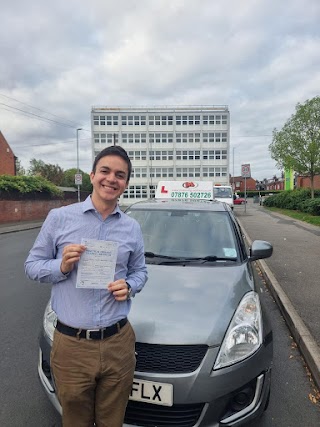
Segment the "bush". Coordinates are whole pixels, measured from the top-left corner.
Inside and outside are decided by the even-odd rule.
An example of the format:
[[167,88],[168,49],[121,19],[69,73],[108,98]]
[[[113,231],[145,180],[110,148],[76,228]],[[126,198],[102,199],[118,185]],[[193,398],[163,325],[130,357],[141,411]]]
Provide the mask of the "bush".
[[47,195],[48,197],[63,198],[63,193],[55,185],[42,177],[38,176],[37,177],[31,176],[20,176],[4,175],[0,175],[0,196],[6,198],[11,195],[27,195],[25,194],[34,195]]
[[317,197],[317,198],[306,200],[300,203],[299,208],[300,211],[313,215],[320,215],[320,197]]
[[272,207],[295,210],[299,210],[301,203],[307,200],[311,200],[311,193],[310,189],[299,189],[295,190],[282,191],[281,193],[270,196],[265,199],[264,204],[265,206]]
[[320,190],[315,190],[315,198],[311,200],[311,190],[303,188],[304,189],[299,189],[287,191],[284,191],[280,194],[270,196],[264,200],[264,205],[268,207],[274,207],[278,208],[285,209],[295,210],[307,213],[313,215],[320,215]]

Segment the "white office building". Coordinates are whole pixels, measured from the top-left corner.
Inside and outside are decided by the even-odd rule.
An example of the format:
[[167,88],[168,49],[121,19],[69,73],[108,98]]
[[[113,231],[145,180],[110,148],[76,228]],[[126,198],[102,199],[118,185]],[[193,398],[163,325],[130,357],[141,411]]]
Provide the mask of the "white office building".
[[122,197],[122,202],[126,204],[154,196],[157,183],[161,180],[207,180],[220,184],[229,184],[230,126],[230,117],[228,106],[171,106],[139,107],[119,107],[115,106],[93,107],[91,115],[92,131],[92,151],[93,159],[104,147],[115,144],[122,146],[128,153],[133,165],[133,171],[128,188]]

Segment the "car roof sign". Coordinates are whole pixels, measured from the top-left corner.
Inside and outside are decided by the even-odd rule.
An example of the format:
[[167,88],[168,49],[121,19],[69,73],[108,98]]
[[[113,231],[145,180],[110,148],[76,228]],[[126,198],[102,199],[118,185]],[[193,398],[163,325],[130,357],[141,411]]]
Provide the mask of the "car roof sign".
[[207,200],[213,200],[213,185],[211,181],[190,181],[159,181],[156,191],[155,198],[160,199],[184,199]]

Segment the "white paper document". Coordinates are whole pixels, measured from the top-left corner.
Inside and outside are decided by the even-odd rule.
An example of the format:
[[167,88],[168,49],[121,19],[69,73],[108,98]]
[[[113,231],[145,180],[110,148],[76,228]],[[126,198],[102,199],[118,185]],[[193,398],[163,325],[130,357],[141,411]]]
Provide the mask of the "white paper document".
[[118,249],[118,242],[89,239],[82,239],[81,244],[85,245],[86,249],[81,255],[78,267],[76,286],[78,288],[107,289],[107,285],[114,280],[115,271]]

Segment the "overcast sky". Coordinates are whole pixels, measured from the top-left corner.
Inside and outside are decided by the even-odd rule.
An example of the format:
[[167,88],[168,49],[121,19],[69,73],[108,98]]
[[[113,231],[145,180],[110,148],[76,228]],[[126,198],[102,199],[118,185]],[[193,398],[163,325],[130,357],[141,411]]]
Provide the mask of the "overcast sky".
[[281,173],[270,156],[268,147],[272,140],[272,130],[281,128],[285,122],[295,111],[295,105],[320,94],[320,0],[314,0],[140,0],[40,1],[10,0],[1,4],[0,48],[0,129],[24,167],[28,169],[30,159],[34,158],[69,169],[76,166],[76,128],[84,128],[79,132],[80,168],[86,172],[91,171],[91,133],[90,114],[92,106],[228,105],[231,119],[230,174],[241,175],[241,164],[250,164],[252,177],[256,179],[270,178]]

